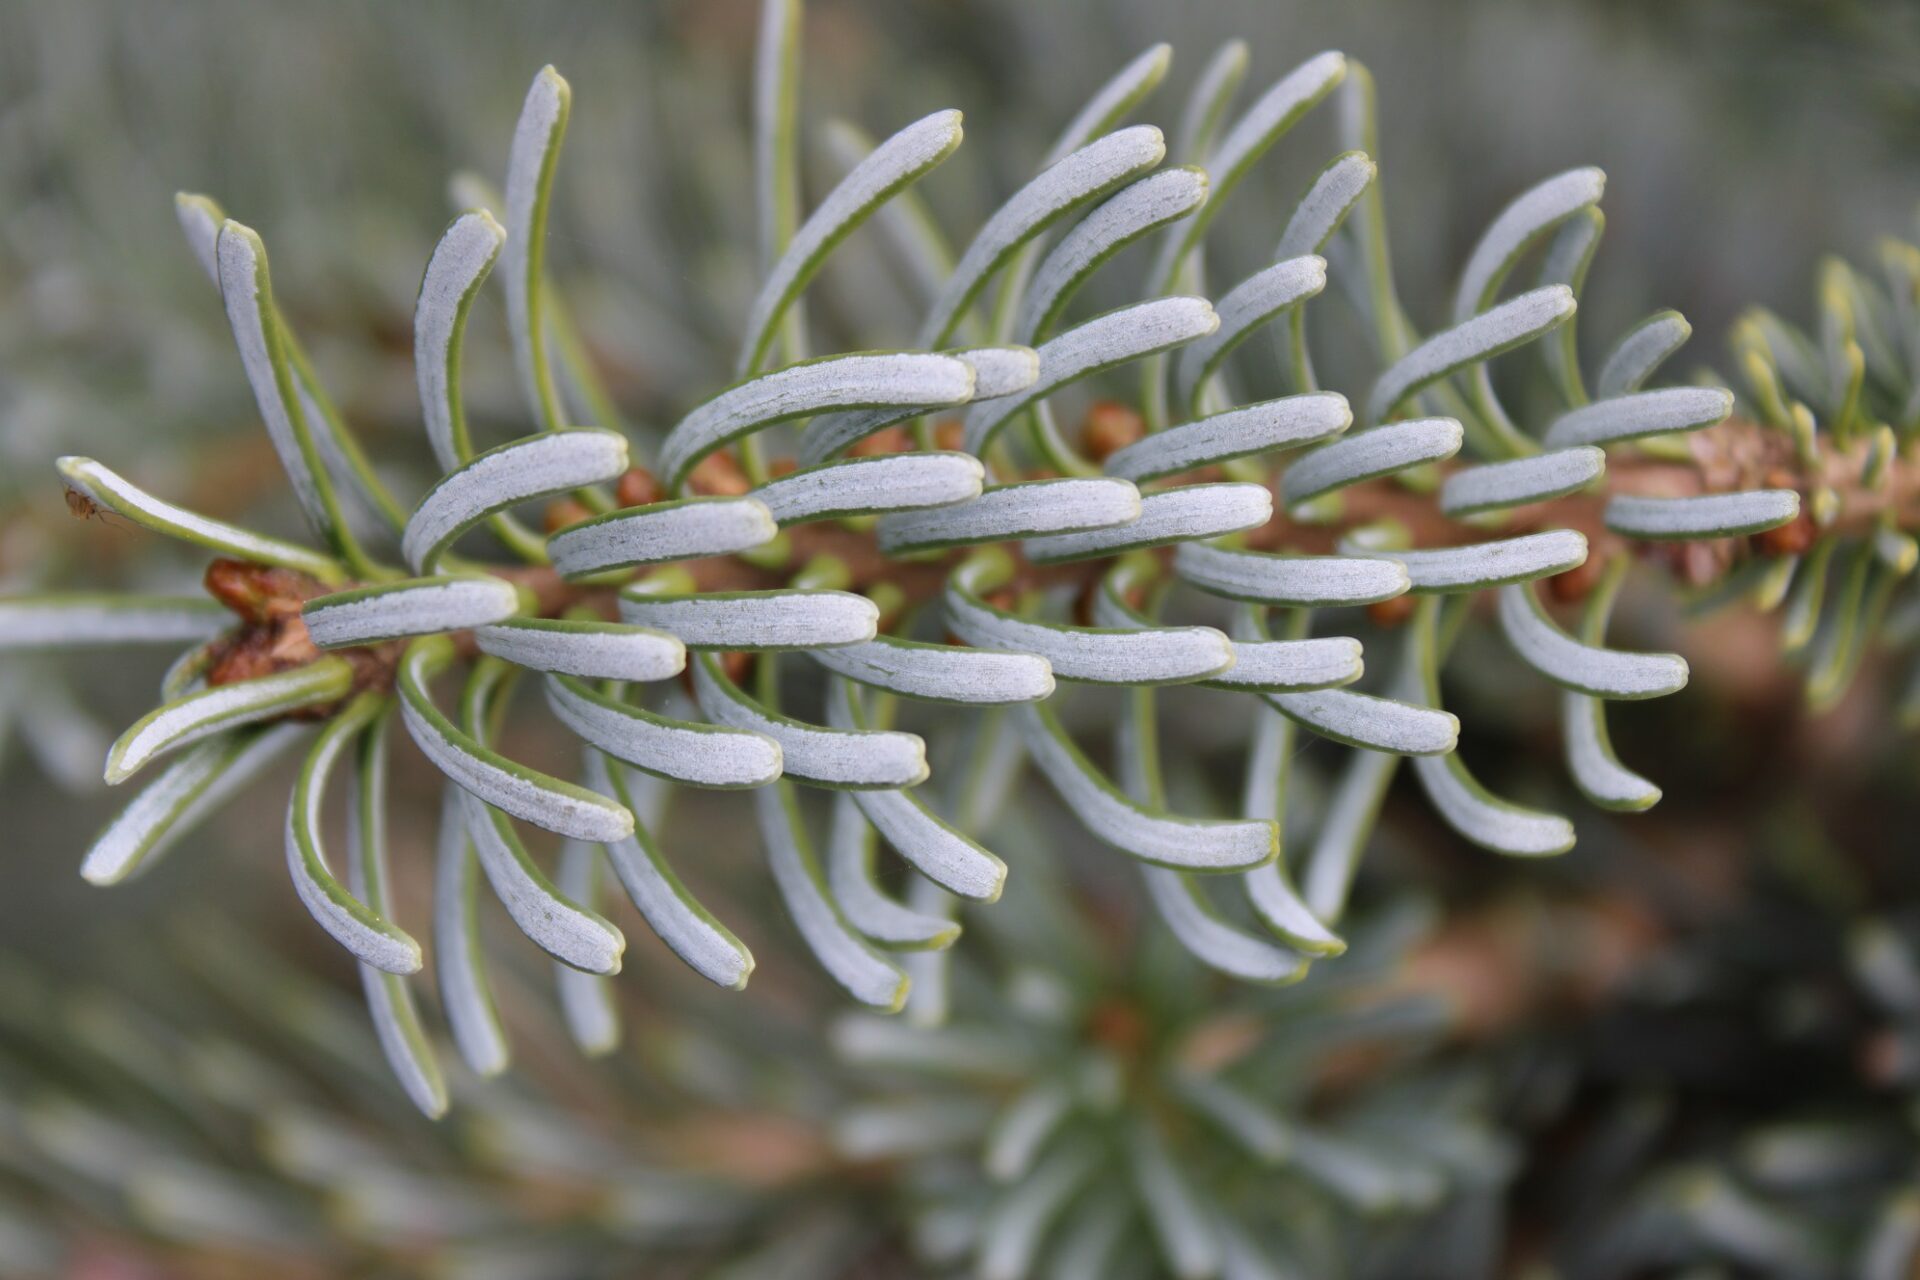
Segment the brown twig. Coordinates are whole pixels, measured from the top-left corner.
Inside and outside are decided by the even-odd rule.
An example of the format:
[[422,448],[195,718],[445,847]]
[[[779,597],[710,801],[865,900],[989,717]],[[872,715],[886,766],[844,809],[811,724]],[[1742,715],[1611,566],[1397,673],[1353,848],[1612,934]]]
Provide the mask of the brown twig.
[[[1811,468],[1802,464],[1786,434],[1739,419],[1693,434],[1685,461],[1627,450],[1611,460],[1602,488],[1510,510],[1499,528],[1502,535],[1566,527],[1585,534],[1591,549],[1588,564],[1551,581],[1556,599],[1583,597],[1598,566],[1614,553],[1630,550],[1657,559],[1690,586],[1715,580],[1741,554],[1786,555],[1805,549],[1815,533],[1805,502],[1816,489],[1829,488],[1839,500],[1831,533],[1864,533],[1888,511],[1902,527],[1920,526],[1920,461],[1898,457],[1876,488],[1861,483],[1865,445],[1844,452],[1823,444]],[[839,562],[851,590],[868,592],[885,585],[906,608],[935,599],[962,552],[905,562],[885,556],[869,529],[823,522],[786,530],[787,555],[778,565],[725,556],[680,563],[699,592],[777,589],[819,557]],[[1637,543],[1605,528],[1605,501],[1613,495],[1690,496],[1763,487],[1795,489],[1803,498],[1803,513],[1793,525],[1752,538],[1659,544]],[[244,623],[209,679],[217,684],[298,665],[319,653],[306,640],[297,605],[320,590],[299,575],[216,562],[208,578],[210,591],[236,609]],[[1390,520],[1405,528],[1415,546],[1444,547],[1485,539],[1487,527],[1446,517],[1432,497],[1388,477],[1345,488],[1335,520],[1308,523],[1281,514],[1246,537],[1252,548],[1326,555],[1351,529]],[[548,565],[495,569],[496,574],[529,592],[541,617],[583,608],[617,617],[617,589],[569,583]],[[1017,573],[1009,592],[1064,585],[1085,589],[1108,567],[1103,559],[1058,566],[1034,566],[1016,555]],[[746,480],[725,454],[715,454],[694,477],[693,491],[712,494],[745,492]],[[360,650],[360,688],[389,688],[399,646],[389,645]],[[1108,409],[1088,417],[1088,444],[1103,454],[1126,442],[1128,433]],[[661,490],[649,474],[636,468],[620,481],[619,497],[632,506],[658,499]],[[216,584],[216,571],[255,594],[280,595],[290,609],[228,598]],[[861,452],[886,452],[909,447],[904,432],[867,441]],[[548,523],[560,527],[584,515],[557,502]],[[1176,478],[1182,483],[1219,479],[1217,469]],[[460,636],[463,652],[472,653],[471,637]]]

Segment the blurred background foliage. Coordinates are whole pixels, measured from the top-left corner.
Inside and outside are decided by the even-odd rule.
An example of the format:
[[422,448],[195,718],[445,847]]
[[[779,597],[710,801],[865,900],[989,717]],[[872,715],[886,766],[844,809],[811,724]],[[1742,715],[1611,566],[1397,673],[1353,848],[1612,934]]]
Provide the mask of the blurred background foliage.
[[[807,965],[767,964],[741,1003],[697,987],[643,929],[619,985],[629,1033],[609,1064],[581,1064],[542,1002],[513,997],[552,978],[531,948],[498,976],[530,1080],[458,1088],[460,1114],[437,1132],[398,1100],[349,997],[351,966],[301,915],[280,868],[278,790],[257,788],[148,880],[101,894],[73,871],[102,814],[96,764],[107,740],[145,704],[161,670],[140,660],[85,668],[89,721],[47,705],[56,688],[21,663],[0,672],[0,945],[0,1253],[72,1275],[242,1274],[264,1251],[322,1274],[599,1274],[765,1274],[809,1256],[818,1275],[904,1275],[913,1213],[889,1217],[872,1162],[831,1154],[833,1119],[877,1087],[827,1048],[836,1001]],[[190,584],[199,566],[112,524],[69,525],[51,459],[85,451],[200,509],[282,533],[295,526],[218,310],[173,223],[174,190],[207,190],[274,243],[277,295],[374,455],[412,495],[426,476],[408,349],[413,295],[460,169],[497,181],[528,75],[551,61],[576,89],[548,259],[632,424],[659,426],[724,381],[754,278],[747,84],[758,7],[745,0],[647,4],[0,0],[0,583]],[[1383,981],[1444,1006],[1429,1049],[1478,1077],[1472,1109],[1520,1137],[1507,1178],[1446,1257],[1454,1275],[1839,1273],[1832,1251],[1913,1179],[1920,997],[1901,986],[1902,940],[1916,940],[1920,753],[1888,723],[1886,675],[1871,671],[1837,712],[1811,719],[1776,664],[1769,624],[1734,613],[1691,628],[1676,606],[1655,604],[1643,627],[1693,661],[1690,690],[1615,719],[1617,745],[1663,781],[1663,805],[1630,823],[1582,810],[1578,851],[1550,865],[1515,865],[1467,849],[1397,789],[1362,883],[1372,911],[1423,903],[1427,931]],[[1064,120],[1111,70],[1157,39],[1177,47],[1171,82],[1142,117],[1167,126],[1182,89],[1223,39],[1245,37],[1258,81],[1325,47],[1365,60],[1380,83],[1382,178],[1403,296],[1431,318],[1480,227],[1515,191],[1574,163],[1608,171],[1607,235],[1582,307],[1602,335],[1663,304],[1692,319],[1700,362],[1749,303],[1801,316],[1821,253],[1864,256],[1879,235],[1909,233],[1920,184],[1920,7],[1902,3],[1739,2],[1119,0],[812,0],[805,30],[803,119],[886,131],[941,105],[966,110],[968,145],[922,189],[950,234],[967,232],[1031,171]],[[996,845],[1015,867],[1007,902],[962,949],[1035,956],[997,935],[1033,923],[1021,883],[1044,880],[1094,939],[1093,990],[1135,961],[1138,902],[1102,883],[1069,824],[1038,791],[1014,797]],[[1476,716],[1475,771],[1509,795],[1556,785],[1530,763],[1552,751],[1551,695],[1509,693],[1504,650],[1470,633],[1450,697]],[[759,954],[798,953],[725,796],[690,795],[669,827],[706,854],[688,878]],[[913,305],[867,244],[853,244],[809,296],[812,320],[856,348],[907,330]],[[1219,279],[1237,279],[1271,247],[1258,193],[1287,209],[1329,151],[1326,120],[1309,120],[1215,235]],[[518,420],[500,303],[489,293],[476,310],[467,371],[469,412],[492,439]],[[425,915],[429,803],[397,805],[394,850],[402,915]],[[811,194],[838,173],[817,135],[802,139]],[[300,1119],[370,1145],[306,1151]],[[1233,732],[1194,725],[1201,751],[1231,752]],[[1175,991],[1215,990],[1175,965]],[[975,1006],[1011,1017],[985,984]]]

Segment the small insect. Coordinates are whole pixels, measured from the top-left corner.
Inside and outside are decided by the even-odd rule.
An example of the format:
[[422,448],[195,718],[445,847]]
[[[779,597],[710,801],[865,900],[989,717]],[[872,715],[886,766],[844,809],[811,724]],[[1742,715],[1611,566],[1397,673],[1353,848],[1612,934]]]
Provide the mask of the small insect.
[[104,508],[93,498],[77,489],[69,487],[64,490],[65,501],[71,517],[85,520],[98,518],[112,527],[119,527],[114,523],[121,518]]

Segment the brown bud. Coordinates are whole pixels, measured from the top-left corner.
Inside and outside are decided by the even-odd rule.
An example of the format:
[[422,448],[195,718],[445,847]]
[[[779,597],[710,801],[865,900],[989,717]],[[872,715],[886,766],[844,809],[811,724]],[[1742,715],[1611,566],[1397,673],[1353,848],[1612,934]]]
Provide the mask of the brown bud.
[[572,498],[562,498],[549,503],[544,511],[543,524],[546,533],[552,534],[589,518],[592,514],[584,504]]
[[1549,577],[1546,581],[1547,592],[1554,601],[1569,604],[1585,600],[1591,593],[1604,570],[1604,561],[1599,557],[1590,555],[1583,563],[1571,569]]
[[[736,684],[743,684],[751,673],[758,654],[748,651],[725,651],[716,655],[724,674],[728,680]],[[682,685],[689,697],[695,697],[692,662],[679,674]]]
[[770,477],[779,477],[793,473],[798,467],[798,459],[791,457],[783,457],[775,459],[769,463],[767,469]]
[[1397,981],[1410,994],[1436,996],[1446,1001],[1455,1015],[1454,1026],[1473,1035],[1512,1025],[1537,992],[1535,981],[1515,981],[1514,974],[1527,971],[1526,940],[1500,918],[1479,918],[1450,925],[1423,942],[1407,962]]
[[1816,529],[1811,515],[1803,506],[1798,515],[1786,524],[1760,532],[1749,539],[1753,549],[1760,554],[1773,557],[1801,555],[1810,549],[1816,539]]
[[653,474],[644,468],[635,466],[623,473],[616,484],[616,499],[622,507],[629,507],[646,505],[659,501],[664,492]]
[[1393,628],[1404,624],[1411,616],[1415,607],[1415,600],[1410,594],[1404,594],[1367,605],[1368,616],[1374,624],[1383,628]]
[[846,451],[849,456],[860,457],[897,453],[911,450],[913,443],[911,436],[903,425],[884,428],[856,442]]
[[1097,463],[1102,463],[1115,452],[1143,438],[1145,431],[1142,416],[1129,406],[1117,401],[1104,400],[1096,402],[1088,409],[1081,426],[1081,444],[1088,458]]
[[1728,564],[1728,553],[1721,547],[1707,541],[1695,541],[1676,544],[1676,575],[1687,585],[1696,587],[1710,585],[1721,576]]
[[1393,1053],[1387,1046],[1377,1041],[1360,1041],[1337,1044],[1318,1056],[1313,1065],[1310,1074],[1313,1092],[1337,1095],[1350,1092],[1369,1081],[1376,1079],[1393,1065]]
[[259,565],[228,559],[218,559],[209,564],[202,581],[208,593],[248,623],[263,625],[289,615],[297,617],[304,602],[327,591],[318,581],[294,570]]
[[1142,1012],[1131,1004],[1118,1000],[1107,1000],[1097,1006],[1088,1014],[1085,1033],[1089,1039],[1117,1052],[1123,1057],[1132,1057],[1143,1049],[1149,1038],[1150,1026]]
[[1184,1069],[1211,1074],[1225,1069],[1241,1061],[1264,1040],[1269,1027],[1258,1014],[1229,1013],[1209,1017],[1182,1038],[1173,1051],[1173,1059]]
[[1631,979],[1645,960],[1661,946],[1664,939],[1661,921],[1643,902],[1625,894],[1601,894],[1571,909],[1565,928],[1557,929],[1562,937],[1569,940],[1582,961],[1563,977],[1570,998],[1588,1008],[1601,1002]]
[[688,489],[697,494],[711,496],[740,496],[750,491],[753,486],[731,454],[725,451],[716,451],[703,459],[694,467],[688,478]]
[[1881,1087],[1890,1087],[1904,1082],[1911,1075],[1912,1056],[1898,1035],[1891,1030],[1882,1028],[1872,1033],[1860,1044],[1858,1055],[1859,1070],[1868,1082]]
[[273,629],[267,653],[275,661],[289,666],[306,664],[320,657],[319,649],[312,641],[302,616],[291,616],[280,621]]
[[828,1144],[821,1127],[793,1118],[765,1113],[723,1113],[710,1108],[669,1122],[663,1135],[677,1155],[683,1155],[688,1169],[719,1174],[731,1185],[756,1188],[791,1186],[819,1177],[824,1169],[843,1170],[846,1166]]
[[312,642],[304,624],[296,613],[275,623],[245,627],[228,639],[215,654],[206,671],[207,685],[214,687],[262,677],[309,664],[323,655]]
[[1095,595],[1098,589],[1097,582],[1091,581],[1077,593],[1072,604],[1072,619],[1075,626],[1093,626],[1095,621],[1094,616]]
[[239,633],[220,647],[207,668],[206,679],[208,684],[215,687],[268,675],[280,669],[269,651],[272,644],[271,633],[261,629],[249,628]]
[[956,451],[964,449],[965,434],[963,424],[957,419],[946,419],[935,424],[933,434],[936,447],[942,450]]

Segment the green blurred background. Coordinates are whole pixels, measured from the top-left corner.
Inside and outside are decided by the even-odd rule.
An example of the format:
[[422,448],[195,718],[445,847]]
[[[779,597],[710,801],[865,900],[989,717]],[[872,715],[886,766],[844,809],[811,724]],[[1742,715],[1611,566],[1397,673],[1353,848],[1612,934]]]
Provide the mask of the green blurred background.
[[[154,490],[283,532],[294,527],[214,296],[179,237],[170,197],[179,188],[210,193],[272,245],[278,297],[372,452],[410,495],[426,480],[408,350],[412,299],[427,254],[452,211],[446,184],[457,170],[500,181],[514,116],[533,72],[550,61],[573,83],[574,112],[558,182],[549,260],[632,422],[659,427],[729,377],[733,341],[754,286],[747,82],[758,10],[749,0],[580,4],[0,0],[0,586],[190,584],[199,566],[122,528],[69,522],[51,464],[59,453],[94,454]],[[1581,311],[1591,341],[1662,305],[1683,310],[1697,333],[1682,362],[1718,362],[1725,325],[1751,302],[1800,316],[1821,253],[1866,257],[1878,236],[1911,234],[1920,177],[1920,4],[1422,0],[967,0],[810,0],[801,109],[810,130],[838,116],[880,134],[944,105],[967,112],[967,145],[923,188],[950,237],[964,237],[1026,176],[1080,101],[1125,60],[1160,39],[1177,49],[1169,81],[1139,117],[1171,129],[1184,88],[1223,39],[1247,39],[1255,87],[1323,47],[1359,56],[1380,85],[1382,179],[1401,289],[1418,321],[1435,321],[1455,271],[1489,216],[1531,182],[1580,163],[1607,170],[1607,233]],[[1915,828],[1914,751],[1875,720],[1876,681],[1827,722],[1809,723],[1769,667],[1768,639],[1734,623],[1681,643],[1701,677],[1685,697],[1616,726],[1623,753],[1660,777],[1670,800],[1630,832],[1594,819],[1568,865],[1538,872],[1488,864],[1402,800],[1392,808],[1384,865],[1457,898],[1495,897],[1529,874],[1548,889],[1614,877],[1668,901],[1688,896],[1699,865],[1746,856],[1847,910],[1869,893],[1844,867],[1885,865]],[[0,666],[0,942],[24,974],[58,973],[132,990],[165,979],[164,920],[207,907],[279,942],[342,985],[351,973],[300,914],[280,864],[281,790],[260,786],[151,876],[106,893],[77,878],[78,854],[113,805],[96,780],[105,743],[149,702],[162,661],[118,658]],[[1256,175],[1216,234],[1217,279],[1237,279],[1269,250],[1286,210],[1332,149],[1329,121],[1313,118]],[[682,829],[721,833],[697,877],[758,953],[798,956],[726,803],[702,798],[680,809]],[[911,301],[858,244],[810,295],[814,322],[847,347],[899,342]],[[1504,698],[1499,654],[1469,656],[1461,694],[1496,727],[1489,781],[1518,776],[1546,745],[1533,706]],[[467,372],[471,412],[495,440],[521,417],[493,293],[477,309]],[[669,958],[637,930],[628,981],[707,1017]],[[422,855],[431,805],[400,806],[397,856]],[[807,193],[817,197],[835,173],[812,133],[803,136]],[[403,873],[403,900],[424,901],[424,856]]]

